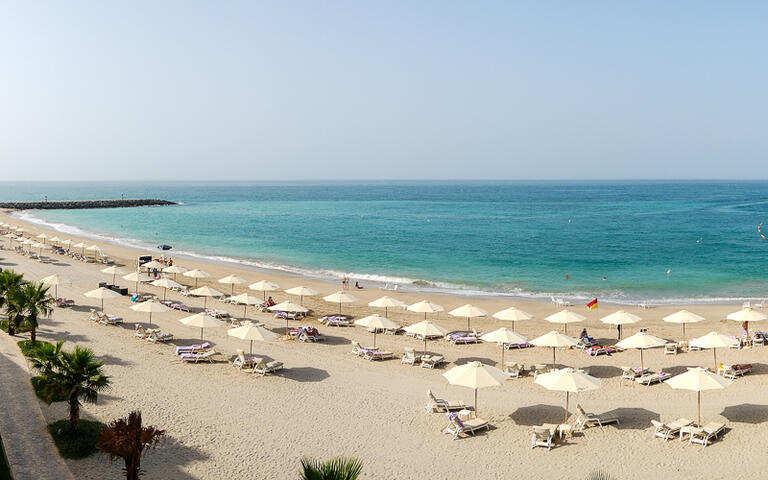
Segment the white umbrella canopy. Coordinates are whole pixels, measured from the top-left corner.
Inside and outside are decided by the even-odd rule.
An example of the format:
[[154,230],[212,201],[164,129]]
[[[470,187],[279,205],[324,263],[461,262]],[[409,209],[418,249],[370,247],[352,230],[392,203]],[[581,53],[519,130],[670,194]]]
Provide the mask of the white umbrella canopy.
[[260,325],[250,324],[228,330],[227,335],[240,339],[250,341],[250,350],[249,355],[253,355],[252,346],[254,340],[259,341],[270,341],[278,338],[278,335],[268,330]]
[[642,318],[638,316],[628,312],[621,310],[615,312],[600,319],[602,323],[613,325],[618,325],[631,324],[640,322]]
[[[309,311],[307,308],[289,301],[285,301],[278,304],[267,308],[271,311],[290,312],[305,313]],[[289,329],[288,322],[288,318],[286,315],[286,337],[289,334],[288,329]]]
[[150,283],[150,285],[158,287],[162,287],[164,290],[163,299],[164,301],[166,297],[166,293],[168,288],[176,288],[181,289],[183,286],[174,281],[168,278],[161,278]]
[[91,245],[85,248],[86,251],[89,251],[94,252],[94,256],[96,252],[100,252],[103,250],[98,245],[94,244]]
[[526,337],[506,328],[500,328],[481,336],[480,339],[487,342],[493,342],[501,344],[501,366],[504,367],[504,352],[505,354],[504,344],[515,344],[526,343],[528,339]]
[[58,243],[62,240],[59,237],[55,236],[51,237],[49,237],[48,240],[49,243]]
[[231,300],[239,304],[244,305],[244,319],[247,314],[247,307],[250,303],[250,305],[257,305],[262,301],[257,297],[253,296],[246,293],[244,293],[239,295],[231,297]]
[[502,385],[508,377],[499,369],[493,366],[485,365],[478,361],[473,361],[452,368],[443,374],[450,384],[470,388],[474,390],[474,405],[475,417],[477,414],[477,390],[481,388],[488,388]]
[[71,246],[71,248],[81,249],[81,254],[84,254],[84,251],[86,247],[86,244],[82,242],[79,242]]
[[685,325],[689,323],[697,323],[705,320],[705,318],[701,316],[686,310],[681,310],[673,314],[667,316],[663,318],[663,321],[670,323],[675,323],[682,324],[682,333],[685,337]]
[[434,336],[444,336],[449,332],[446,329],[428,320],[422,321],[404,328],[405,331],[412,334],[423,337],[424,341],[424,354],[426,354],[427,338]]
[[471,329],[470,318],[484,317],[489,313],[482,309],[471,304],[466,304],[449,312],[448,311],[449,315],[456,317],[467,317],[467,329]]
[[44,241],[50,237],[44,233],[38,234],[35,238],[43,240],[43,243],[45,243]]
[[323,300],[330,303],[339,303],[339,314],[341,314],[342,308],[342,303],[354,303],[357,299],[353,296],[343,291],[338,291],[334,293],[327,296],[323,297]]
[[186,268],[176,265],[172,265],[174,266],[169,266],[162,269],[163,274],[164,273],[169,273],[174,275],[174,280],[176,279],[176,275],[180,273],[184,274],[187,270]]
[[698,399],[698,411],[697,415],[698,425],[701,426],[701,392],[709,390],[724,389],[733,382],[700,367],[689,368],[687,372],[674,377],[664,382],[674,389],[680,389],[692,391],[696,391]]
[[248,288],[255,291],[259,291],[263,292],[263,300],[266,300],[266,293],[268,292],[280,290],[280,286],[277,284],[266,280],[262,280],[249,285]]
[[388,296],[383,296],[373,301],[368,303],[368,306],[376,308],[385,308],[385,318],[388,313],[388,308],[404,308],[408,305],[401,301]]
[[152,323],[152,313],[164,313],[169,311],[171,309],[162,304],[153,300],[150,300],[128,307],[132,310],[139,312],[149,313],[149,326],[151,329]]
[[399,328],[398,324],[388,319],[377,314],[373,314],[360,319],[359,319],[354,322],[355,324],[369,329],[373,329],[374,342],[372,347],[376,348],[376,335],[379,330],[395,330]]
[[204,286],[190,291],[189,294],[197,296],[201,296],[204,297],[204,309],[207,305],[207,297],[220,297],[224,294],[216,290],[207,286]]
[[179,321],[184,324],[188,326],[197,327],[201,329],[201,345],[203,342],[203,328],[212,328],[221,326],[225,323],[204,313],[199,313],[180,319]]
[[54,275],[46,276],[39,281],[44,285],[49,286],[54,286],[55,290],[54,297],[58,299],[57,288],[60,282],[60,278],[58,274],[52,274]]
[[413,312],[420,313],[424,313],[425,321],[428,313],[437,313],[443,311],[443,307],[437,304],[430,302],[427,300],[422,300],[422,301],[415,303],[411,305],[407,306],[407,310]]
[[162,269],[166,267],[166,265],[155,260],[151,260],[151,261],[146,263],[141,266],[141,268],[145,268],[149,270],[153,269],[157,269],[161,271],[162,271]]
[[318,295],[318,292],[310,288],[303,286],[298,286],[285,290],[285,293],[296,296],[300,296],[300,304],[304,305],[303,304],[303,296],[311,296]]
[[753,322],[760,321],[768,319],[768,315],[756,311],[749,307],[746,307],[741,310],[728,314],[726,318],[730,320],[742,322]]
[[101,309],[103,313],[103,305],[105,299],[112,299],[117,298],[122,296],[120,294],[112,290],[102,287],[89,291],[83,295],[87,297],[101,300]]
[[549,390],[566,392],[565,414],[563,423],[567,423],[569,394],[592,390],[599,388],[602,382],[599,379],[573,369],[574,368],[564,368],[554,371],[537,375],[534,382]]
[[208,278],[212,275],[202,270],[198,269],[192,269],[194,270],[189,270],[182,273],[182,275],[186,277],[195,279],[195,288],[197,288],[199,278]]
[[561,311],[547,317],[544,319],[551,323],[557,323],[565,325],[565,332],[567,335],[567,325],[570,323],[575,323],[584,321],[586,317],[566,309]]
[[639,332],[619,342],[616,345],[621,348],[627,349],[631,348],[640,350],[641,364],[641,368],[644,372],[643,349],[663,347],[667,343],[666,340],[656,337],[645,332]]
[[248,282],[246,280],[233,274],[228,276],[227,276],[218,280],[218,283],[225,284],[229,284],[231,287],[231,291],[230,295],[234,294],[234,286],[246,283]]
[[556,366],[556,348],[568,348],[578,344],[578,340],[555,331],[552,331],[548,333],[530,341],[531,345],[542,347],[548,347],[552,348],[553,354],[553,368]]
[[151,282],[152,278],[145,274],[137,271],[138,272],[132,272],[128,274],[122,276],[121,278],[125,280],[135,282],[135,289],[138,294],[138,282]]
[[717,365],[716,352],[717,348],[728,348],[736,346],[740,344],[738,339],[714,331],[701,337],[691,340],[690,345],[699,347],[700,348],[711,348],[713,352],[714,362],[714,370],[717,371]]
[[515,322],[529,320],[533,318],[533,316],[527,312],[524,311],[513,306],[501,311],[494,313],[493,317],[499,320],[506,321],[513,321],[513,330],[515,330]]
[[125,270],[115,265],[99,270],[103,273],[113,275],[113,279],[112,284],[116,283],[115,282],[116,275],[125,273]]

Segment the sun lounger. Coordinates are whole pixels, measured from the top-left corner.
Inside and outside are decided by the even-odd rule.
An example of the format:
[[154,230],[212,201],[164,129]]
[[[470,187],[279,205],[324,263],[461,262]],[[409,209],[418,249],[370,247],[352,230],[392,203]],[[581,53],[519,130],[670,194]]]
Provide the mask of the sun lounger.
[[444,357],[440,355],[423,355],[420,357],[421,361],[421,368],[434,368],[444,362]]
[[299,327],[298,333],[296,337],[299,341],[306,342],[314,342],[324,340],[324,339],[320,334],[318,330],[314,327],[308,326]]
[[427,413],[451,412],[469,408],[461,401],[448,401],[440,398],[436,398],[429,388],[427,391],[428,398],[428,402],[426,406]]
[[387,351],[381,351],[377,349],[373,350],[374,349],[363,349],[363,358],[370,361],[377,360],[382,360],[394,358],[394,353]]
[[411,348],[405,348],[404,351],[401,361],[401,364],[410,364],[411,366],[415,365],[416,361],[415,349]]
[[584,349],[594,346],[598,345],[598,340],[594,338],[588,337],[582,337],[584,338],[580,338],[578,343],[575,347],[575,348]]
[[743,376],[751,371],[752,365],[750,364],[738,364],[729,366],[724,365],[721,371],[723,376],[734,380],[738,377]]
[[509,362],[504,366],[503,371],[508,377],[513,378],[519,378],[524,369],[523,366],[515,362]]
[[173,334],[167,333],[163,333],[158,329],[147,329],[147,341],[154,343],[159,343],[157,342],[163,343],[174,339]]
[[175,354],[178,355],[185,353],[199,352],[203,352],[208,350],[211,348],[211,344],[208,342],[201,344],[196,344],[188,346],[177,346],[175,350]]
[[546,373],[550,371],[550,367],[547,365],[540,364],[536,364],[535,366],[534,364],[534,379],[540,374]]
[[123,318],[118,316],[103,314],[100,319],[98,323],[105,325],[115,325],[122,324],[123,322]]
[[667,343],[664,345],[664,349],[663,353],[666,354],[671,354],[676,355],[678,352],[678,344],[676,343]]
[[203,352],[195,353],[190,352],[181,354],[180,356],[182,363],[198,363],[202,360],[213,364],[213,356],[219,353],[213,350]]
[[183,304],[178,303],[175,303],[171,304],[170,308],[173,309],[186,312],[190,312],[190,311],[189,307]]
[[364,354],[364,351],[371,350],[376,350],[372,347],[363,347],[356,341],[351,341],[351,343],[353,347],[352,351],[350,353],[354,355],[361,356]]
[[641,376],[635,379],[636,382],[644,385],[649,386],[655,383],[659,383],[671,378],[671,374],[664,372],[658,372],[654,373],[649,373]]
[[724,423],[712,422],[701,428],[689,428],[690,438],[689,444],[697,443],[702,445],[704,449],[712,439],[716,439],[720,434],[724,432],[726,427]]
[[577,416],[576,424],[577,428],[582,429],[596,425],[600,427],[613,423],[619,424],[620,422],[619,417],[608,415],[602,415],[586,412],[581,405],[577,404],[578,418]]
[[520,343],[504,343],[502,347],[506,350],[510,350],[514,348],[519,349],[531,347],[531,345],[527,342],[524,342]]
[[457,439],[462,434],[466,434],[468,433],[474,436],[475,432],[483,428],[489,429],[489,425],[486,420],[478,418],[463,421],[454,413],[446,413],[449,423],[443,432],[453,436],[453,440]]
[[652,425],[655,427],[654,432],[654,437],[658,437],[667,441],[670,437],[674,437],[675,434],[679,434],[681,428],[686,427],[693,424],[693,421],[685,418],[681,418],[670,423],[663,423],[655,420],[651,420]]
[[584,350],[588,355],[593,356],[616,353],[617,349],[612,346],[608,346],[592,345],[594,346],[586,347]]
[[141,339],[146,339],[147,337],[147,333],[143,326],[139,324],[135,324],[135,337]]
[[270,373],[273,373],[283,368],[283,363],[276,361],[266,362],[266,364],[262,358],[256,358],[255,361],[255,365],[251,373],[257,374],[261,376],[265,376]]
[[555,433],[552,429],[542,426],[534,426],[531,441],[531,448],[541,447],[545,447],[548,451],[551,450]]
[[94,309],[90,309],[89,321],[90,320],[96,322],[97,322],[101,319],[100,318],[97,311]]
[[622,372],[621,378],[624,379],[633,380],[638,377],[648,373],[648,369],[643,369],[640,367],[631,367],[621,366]]
[[462,344],[473,344],[478,342],[478,339],[471,334],[471,332],[453,332],[446,336],[450,343],[455,345]]
[[240,369],[247,368],[253,368],[255,364],[256,357],[251,355],[245,355],[243,350],[237,348],[236,353],[236,357],[232,363],[233,367],[240,368]]
[[62,298],[57,298],[55,302],[58,307],[63,308],[71,307],[75,304],[74,300]]
[[350,319],[344,317],[334,316],[326,318],[325,322],[326,326],[347,327],[352,327],[353,325]]

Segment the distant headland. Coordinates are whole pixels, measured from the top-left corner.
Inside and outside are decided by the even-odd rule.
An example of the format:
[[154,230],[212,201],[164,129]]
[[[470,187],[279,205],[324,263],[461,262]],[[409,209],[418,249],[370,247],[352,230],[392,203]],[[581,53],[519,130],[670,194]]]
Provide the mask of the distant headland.
[[177,205],[177,203],[165,200],[157,199],[113,199],[111,200],[82,200],[60,201],[15,202],[0,202],[0,208],[4,209],[23,210],[40,210],[63,209],[89,209],[112,208],[121,208],[151,206],[160,206]]

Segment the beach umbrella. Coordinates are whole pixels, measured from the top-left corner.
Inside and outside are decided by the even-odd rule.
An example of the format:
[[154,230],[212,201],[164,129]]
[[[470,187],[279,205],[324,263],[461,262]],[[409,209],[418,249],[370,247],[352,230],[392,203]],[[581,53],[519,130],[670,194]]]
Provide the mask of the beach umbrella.
[[437,313],[443,311],[443,307],[437,304],[429,302],[428,300],[424,300],[408,306],[407,309],[409,311],[419,313],[424,313],[424,319],[426,320],[428,313]]
[[231,284],[231,296],[234,292],[234,286],[237,285],[246,283],[246,280],[239,277],[233,274],[218,280],[218,283],[225,284]]
[[151,328],[152,324],[151,322],[153,313],[164,313],[170,311],[170,309],[161,303],[153,300],[149,300],[132,306],[129,308],[135,311],[149,313],[149,328]]
[[249,289],[256,291],[263,291],[263,300],[266,300],[266,293],[268,292],[280,290],[280,286],[278,284],[264,280],[262,280],[248,286]]
[[60,284],[60,279],[57,273],[49,276],[45,277],[40,280],[41,283],[47,286],[53,286],[55,287],[55,291],[54,298],[58,298],[57,289],[59,282]]
[[90,251],[94,253],[94,260],[96,257],[97,252],[99,252],[99,253],[103,250],[97,245],[94,244],[90,246],[86,248],[85,247],[85,251]]
[[68,239],[60,241],[60,245],[63,247],[67,247],[68,252],[71,247],[72,243],[72,240]]
[[72,244],[72,248],[81,249],[81,255],[84,255],[85,247],[86,249],[86,244],[82,242],[80,242],[73,245]]
[[195,289],[198,285],[198,280],[201,278],[208,278],[212,275],[202,270],[198,269],[194,269],[182,273],[182,275],[186,277],[195,279]]
[[738,339],[713,331],[708,334],[698,338],[691,340],[690,345],[702,348],[711,348],[713,352],[714,362],[714,371],[718,370],[716,355],[717,348],[728,348],[740,345],[740,343]]
[[488,312],[480,308],[470,304],[466,304],[453,310],[449,312],[449,315],[456,317],[467,317],[467,327],[468,331],[471,328],[470,321],[471,318],[481,317],[485,317],[488,313]]
[[474,390],[474,411],[476,417],[478,412],[477,401],[477,390],[481,388],[488,388],[502,385],[508,377],[499,369],[493,366],[485,365],[478,361],[473,361],[452,368],[443,374],[450,384],[470,388]]
[[279,336],[260,325],[248,324],[243,326],[227,330],[227,335],[240,339],[250,341],[250,348],[249,355],[253,355],[252,346],[254,340],[261,341],[271,341]]
[[689,323],[697,323],[705,320],[705,318],[701,316],[686,310],[682,310],[667,316],[662,319],[666,322],[682,324],[682,332],[684,338],[685,336],[685,325]]
[[310,296],[319,295],[316,291],[304,286],[298,286],[284,291],[291,295],[300,296],[300,304],[303,305],[303,296]]
[[687,372],[680,374],[665,381],[665,383],[674,389],[681,389],[697,392],[697,400],[698,404],[697,413],[697,423],[700,428],[701,424],[701,392],[709,390],[724,389],[733,382],[700,367],[693,368],[688,368]]
[[135,288],[137,294],[138,292],[138,282],[151,282],[152,278],[145,274],[139,271],[135,271],[121,277],[121,278],[128,281],[132,281],[136,283]]
[[203,342],[203,328],[212,328],[222,326],[225,322],[219,320],[208,315],[204,313],[199,313],[180,319],[179,321],[184,324],[188,326],[196,327],[200,328],[201,332],[201,345]]
[[45,233],[42,233],[34,237],[43,241],[40,243],[45,243],[45,240],[49,238]]
[[504,344],[521,344],[527,342],[527,338],[513,331],[506,328],[500,328],[489,333],[482,335],[480,339],[487,342],[493,342],[501,344],[501,366],[504,367],[504,352],[505,354]]
[[537,375],[534,382],[547,389],[553,391],[564,391],[566,395],[565,411],[563,423],[567,423],[568,417],[568,410],[569,394],[592,390],[599,388],[602,382],[598,379],[572,368],[564,368],[561,369]]
[[58,243],[62,240],[59,237],[55,236],[48,238],[48,242],[51,243]]
[[617,343],[616,346],[626,349],[632,348],[640,350],[641,364],[641,370],[645,371],[644,366],[643,351],[648,348],[653,348],[662,347],[667,343],[666,340],[656,337],[645,332],[639,332]]
[[178,284],[178,283],[168,278],[161,278],[150,283],[150,285],[158,287],[162,287],[164,289],[163,300],[167,299],[166,298],[166,293],[168,288],[176,288],[181,289],[182,285]]
[[552,348],[553,354],[553,369],[556,365],[556,348],[568,348],[578,344],[578,340],[555,331],[552,331],[548,333],[528,342],[535,346]]
[[448,332],[447,330],[432,322],[427,320],[425,320],[404,328],[405,331],[416,336],[422,336],[424,340],[424,354],[427,354],[427,341],[428,337],[437,336],[445,336]]
[[357,299],[353,296],[343,291],[338,291],[330,295],[323,297],[323,300],[330,303],[339,303],[339,314],[341,314],[342,303],[354,303]]
[[373,314],[357,320],[354,323],[369,329],[373,329],[373,335],[374,339],[373,343],[373,347],[376,348],[376,335],[378,330],[395,330],[399,328],[398,324],[388,319],[377,314]]
[[762,313],[754,310],[750,307],[746,307],[741,310],[727,315],[726,319],[730,320],[742,322],[753,322],[760,321],[768,319],[768,315]]
[[529,320],[533,318],[532,315],[524,311],[513,306],[504,310],[494,313],[493,317],[499,320],[506,321],[512,321],[513,331],[515,330],[515,322]]
[[101,310],[103,313],[104,307],[103,309],[105,299],[111,299],[121,297],[120,294],[112,290],[102,287],[87,292],[83,295],[89,298],[99,299],[101,302]]
[[406,304],[403,302],[388,296],[383,296],[369,303],[368,302],[368,306],[378,308],[385,308],[385,318],[388,313],[388,308],[405,308]]
[[184,273],[188,270],[185,268],[177,265],[173,265],[173,266],[166,267],[162,269],[163,274],[164,273],[170,273],[174,275],[174,280],[176,280],[176,275],[179,273]]
[[235,301],[236,303],[244,305],[244,318],[246,318],[247,310],[247,305],[257,305],[261,302],[257,297],[247,294],[249,293],[244,293],[239,295],[231,297],[231,301]]
[[156,268],[160,271],[162,271],[162,269],[166,267],[166,265],[155,260],[151,260],[150,262],[145,263],[140,267],[142,268],[146,268],[148,271]]
[[570,323],[583,322],[586,318],[586,317],[566,309],[565,309],[557,313],[549,316],[544,319],[551,323],[555,323],[564,324],[564,333],[568,334],[567,333],[567,325]]
[[113,280],[112,284],[116,283],[115,282],[116,275],[125,273],[125,271],[119,267],[114,265],[105,268],[100,270],[102,271],[100,272],[104,273],[113,275]]
[[[642,320],[639,316],[626,312],[622,310],[619,310],[607,316],[600,319],[602,323],[613,325],[620,325],[631,324],[639,322]],[[620,335],[619,333],[618,340],[621,340]]]
[[224,294],[216,290],[207,286],[204,286],[193,290],[189,292],[191,295],[200,296],[204,297],[204,309],[207,305],[207,297],[220,297]]
[[[277,311],[281,312],[300,313],[306,313],[309,311],[307,308],[289,301],[285,301],[271,307],[268,307],[269,310],[274,312]],[[288,335],[288,317],[286,317],[286,335]]]
[[51,250],[52,248],[51,246],[43,243],[35,243],[35,244],[31,246],[34,248],[38,248],[38,259],[41,255],[43,250]]
[[31,252],[32,245],[33,245],[37,242],[35,242],[30,239],[26,239],[22,242],[20,243],[23,245],[27,245],[28,249],[27,247],[28,252],[32,253]]

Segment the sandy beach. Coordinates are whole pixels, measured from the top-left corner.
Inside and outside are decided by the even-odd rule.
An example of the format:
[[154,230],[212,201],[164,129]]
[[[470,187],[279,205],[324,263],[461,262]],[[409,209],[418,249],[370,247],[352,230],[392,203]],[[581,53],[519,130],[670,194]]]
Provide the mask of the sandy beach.
[[[479,392],[479,413],[493,425],[488,432],[454,441],[442,432],[447,422],[444,414],[426,414],[427,388],[443,398],[473,402],[472,390],[448,385],[442,375],[448,368],[474,360],[497,366],[501,349],[491,344],[452,345],[442,340],[429,343],[429,351],[446,356],[449,365],[433,370],[402,365],[399,359],[405,347],[421,348],[422,343],[404,336],[379,335],[377,345],[396,354],[396,359],[373,363],[351,355],[351,341],[371,344],[371,335],[363,328],[330,328],[312,318],[300,323],[316,326],[327,340],[314,344],[283,340],[254,344],[254,353],[286,364],[279,374],[259,378],[230,366],[236,349],[248,349],[248,343],[226,336],[226,327],[206,330],[205,336],[221,354],[215,364],[182,365],[173,353],[175,346],[195,343],[200,331],[177,322],[188,314],[177,312],[153,315],[153,323],[176,336],[173,345],[156,345],[134,338],[134,323],[146,323],[146,315],[130,310],[128,297],[105,301],[105,312],[125,318],[123,326],[102,326],[88,320],[88,311],[99,304],[82,294],[111,277],[99,271],[104,265],[88,264],[48,252],[49,261],[39,262],[7,250],[0,251],[0,266],[16,270],[34,281],[57,272],[64,282],[58,288],[59,295],[76,300],[74,309],[56,309],[51,319],[41,320],[40,339],[88,346],[104,361],[113,386],[96,405],[84,405],[84,417],[106,422],[140,408],[146,422],[168,430],[168,438],[142,462],[148,479],[295,478],[301,456],[355,455],[364,461],[363,478],[585,478],[592,470],[604,470],[621,479],[708,477],[751,478],[768,468],[768,440],[763,433],[768,416],[768,370],[761,347],[718,351],[718,362],[753,364],[754,370],[725,389],[702,394],[702,421],[723,421],[729,426],[724,436],[705,449],[682,442],[653,438],[651,420],[671,421],[680,417],[696,418],[696,394],[659,385],[647,387],[621,380],[621,366],[639,365],[639,353],[632,350],[595,358],[577,350],[558,350],[558,364],[578,368],[589,367],[592,375],[603,380],[601,389],[572,396],[571,415],[577,403],[589,411],[616,414],[621,425],[587,429],[550,450],[530,447],[532,425],[562,421],[564,395],[535,385],[530,375]],[[681,338],[680,326],[663,322],[661,318],[685,307],[708,320],[686,327],[686,339],[716,331],[731,335],[740,334],[739,323],[724,320],[727,313],[740,309],[740,305],[673,305],[646,309],[603,304],[593,312],[578,304],[572,308],[588,320],[568,327],[569,334],[577,336],[582,327],[603,343],[615,343],[616,329],[598,321],[621,307],[644,318],[640,324],[624,327],[624,337],[646,327],[651,334],[676,341]],[[517,331],[531,338],[563,327],[542,320],[559,309],[550,303],[514,302],[501,298],[468,298],[366,289],[350,291],[359,301],[343,307],[345,313],[356,317],[383,312],[364,305],[385,293],[409,304],[426,298],[445,307],[445,312],[469,302],[492,313],[514,305],[534,314],[534,320],[517,323]],[[263,279],[278,283],[284,289],[303,284],[323,294],[303,301],[319,315],[335,313],[339,307],[320,298],[341,288],[340,284],[187,259],[175,259],[178,265],[206,270],[213,278],[198,282],[228,293],[229,287],[214,280],[235,273],[251,283]],[[656,349],[645,352],[645,366],[677,374],[693,366],[712,367],[712,351],[667,355]],[[117,478],[121,465],[109,463],[104,456],[67,462],[77,479]],[[529,364],[551,362],[550,349],[531,348],[506,352],[506,360]],[[140,251],[111,244],[99,245],[118,264],[131,270]],[[282,335],[286,322],[249,309],[248,316]],[[451,331],[465,327],[467,322],[442,313],[428,317]],[[484,333],[510,324],[488,317],[473,320],[472,326]],[[404,326],[416,322],[424,315],[390,310],[388,317]],[[67,415],[64,404],[41,407],[50,421]],[[168,297],[200,310],[204,300],[168,292]],[[215,304],[241,318],[242,306]],[[162,296],[162,289],[142,285],[141,290]],[[36,235],[44,230],[25,223],[26,232]],[[276,302],[297,298],[275,291]],[[15,224],[23,223],[2,213],[0,221]],[[132,290],[133,283],[117,280]]]

